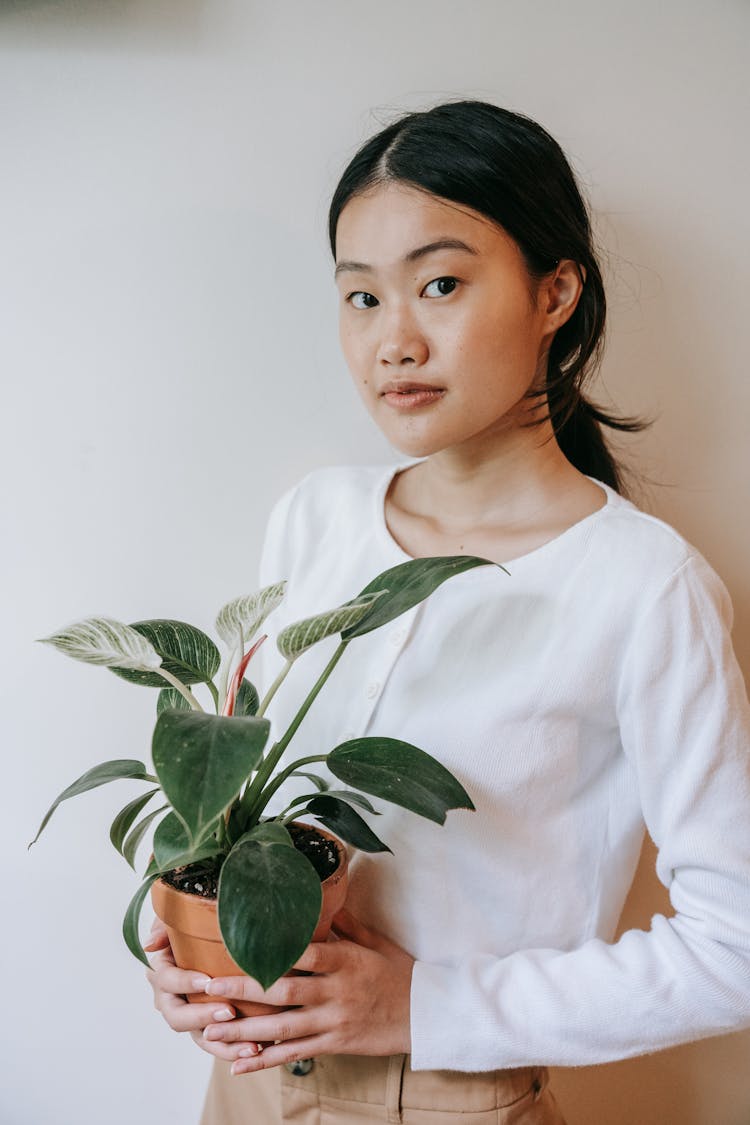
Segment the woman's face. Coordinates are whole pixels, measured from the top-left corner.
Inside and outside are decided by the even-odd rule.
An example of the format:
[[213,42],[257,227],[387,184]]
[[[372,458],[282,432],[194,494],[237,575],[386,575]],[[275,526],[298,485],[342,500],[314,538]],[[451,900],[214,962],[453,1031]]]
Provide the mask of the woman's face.
[[[528,274],[517,244],[504,231],[477,212],[399,183],[389,183],[349,200],[340,214],[336,235],[336,282],[340,296],[340,338],[344,356],[368,411],[393,446],[412,456],[426,456],[436,451],[517,430],[540,400],[523,400],[526,391],[545,377],[547,351],[555,330],[571,315],[581,288],[572,262],[561,263],[532,300]],[[416,395],[383,392],[390,382],[426,384],[440,393]],[[448,239],[465,244],[466,249],[458,246],[425,249]]]

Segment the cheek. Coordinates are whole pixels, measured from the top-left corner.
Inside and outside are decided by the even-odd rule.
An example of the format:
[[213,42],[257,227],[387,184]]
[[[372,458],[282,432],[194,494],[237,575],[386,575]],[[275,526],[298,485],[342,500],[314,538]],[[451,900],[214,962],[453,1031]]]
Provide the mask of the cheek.
[[521,369],[525,370],[528,358],[534,351],[534,331],[525,308],[497,306],[485,310],[484,315],[472,319],[459,326],[455,339],[456,352],[467,362],[471,362],[473,371],[485,369],[496,371],[502,370],[510,374],[517,370],[521,375]]
[[340,323],[339,328],[339,339],[342,353],[352,374],[356,377],[360,375],[367,360],[366,347],[362,334],[351,329],[346,324]]

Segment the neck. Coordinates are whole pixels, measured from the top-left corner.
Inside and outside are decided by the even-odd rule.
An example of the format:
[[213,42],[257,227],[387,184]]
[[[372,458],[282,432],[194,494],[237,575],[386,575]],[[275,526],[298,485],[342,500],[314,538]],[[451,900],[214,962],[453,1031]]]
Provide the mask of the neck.
[[506,527],[527,522],[531,514],[559,501],[560,497],[580,484],[582,475],[565,457],[557,444],[550,422],[535,427],[517,428],[499,441],[496,434],[483,440],[481,434],[470,442],[441,450],[428,456],[419,467],[419,480],[415,476],[412,498],[414,510],[436,519],[446,531],[455,532],[501,522]]

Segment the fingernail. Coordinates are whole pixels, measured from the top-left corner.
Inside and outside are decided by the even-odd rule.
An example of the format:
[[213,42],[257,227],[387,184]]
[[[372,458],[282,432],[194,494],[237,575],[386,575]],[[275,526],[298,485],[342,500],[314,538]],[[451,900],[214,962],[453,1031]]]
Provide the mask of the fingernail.
[[243,1048],[238,1051],[238,1056],[243,1058],[248,1057],[253,1057],[260,1053],[260,1049],[256,1046],[249,1046]]
[[192,978],[192,986],[195,991],[204,991],[205,987],[211,978],[205,975],[197,975]]
[[225,1020],[233,1019],[233,1012],[227,1007],[223,1007],[213,1012],[213,1018],[218,1021]]

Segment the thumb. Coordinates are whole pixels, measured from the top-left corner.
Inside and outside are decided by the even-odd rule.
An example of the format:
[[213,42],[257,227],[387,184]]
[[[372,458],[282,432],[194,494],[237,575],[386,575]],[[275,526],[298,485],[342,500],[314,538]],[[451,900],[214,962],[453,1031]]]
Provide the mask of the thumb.
[[169,941],[167,928],[160,919],[155,918],[152,924],[151,931],[148,942],[144,944],[143,948],[147,951],[154,951],[169,946]]
[[333,917],[331,925],[334,932],[358,944],[375,950],[384,948],[392,943],[380,932],[367,926],[359,920],[347,908],[343,908]]

